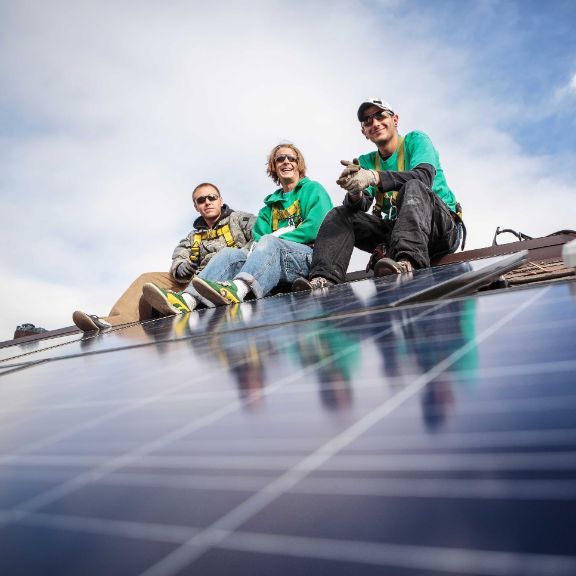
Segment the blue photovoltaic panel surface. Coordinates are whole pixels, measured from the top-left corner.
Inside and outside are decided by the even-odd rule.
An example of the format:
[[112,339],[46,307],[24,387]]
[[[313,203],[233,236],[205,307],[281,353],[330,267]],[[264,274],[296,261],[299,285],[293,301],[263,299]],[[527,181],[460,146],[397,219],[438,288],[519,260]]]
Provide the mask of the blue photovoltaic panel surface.
[[[505,272],[519,265],[525,259],[526,251],[508,256],[492,258],[415,271],[414,274],[383,278],[365,282],[356,282],[354,286],[360,299],[369,300],[370,308],[362,304],[364,314],[370,313],[372,309],[379,309],[414,301],[418,302],[450,296],[455,293],[470,293],[469,287],[476,288],[492,281]],[[238,314],[234,315],[234,322],[228,325],[226,329],[234,329],[278,324],[345,313],[351,309],[357,311],[358,305],[357,298],[347,300],[342,298],[342,290],[347,291],[347,286],[332,287],[329,300],[326,293],[322,293],[323,306],[301,305],[302,299],[296,306],[277,306],[276,300],[268,298],[251,305],[260,309],[257,315],[250,313],[252,309],[247,306],[243,307],[243,314],[251,314],[245,323]],[[25,366],[31,363],[42,362],[60,355],[68,355],[71,351],[63,345],[79,339],[78,334],[67,335],[58,338],[52,337],[0,349],[0,371]],[[201,334],[203,330],[214,331],[213,322],[209,322],[207,315],[214,313],[212,309],[194,328],[194,334]],[[88,337],[82,339],[82,349],[75,352],[80,354],[94,343]],[[109,344],[114,347],[118,344],[112,340],[99,343],[99,351]],[[222,323],[221,315],[216,314],[217,322]],[[49,350],[49,354],[39,354],[45,350]],[[176,336],[168,331],[172,337]]]
[[338,286],[319,294],[304,293],[273,297],[231,308],[203,311],[79,338],[43,342],[35,352],[16,346],[3,350],[0,377],[0,574],[215,575],[355,575],[434,576],[442,574],[563,576],[576,574],[576,395],[575,384],[576,291],[574,282],[391,308],[398,299],[423,288],[428,271],[399,286],[393,277]]

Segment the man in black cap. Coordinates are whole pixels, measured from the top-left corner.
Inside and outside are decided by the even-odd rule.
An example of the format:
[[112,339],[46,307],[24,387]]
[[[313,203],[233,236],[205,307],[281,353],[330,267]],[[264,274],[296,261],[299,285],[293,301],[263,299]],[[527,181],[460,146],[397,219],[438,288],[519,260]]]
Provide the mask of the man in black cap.
[[[414,131],[402,136],[398,133],[398,116],[387,102],[379,98],[373,98],[361,103],[357,113],[363,135],[376,145],[377,150],[361,156],[352,162],[342,161],[345,168],[337,182],[347,192],[342,205],[331,210],[324,220],[315,243],[309,280],[300,277],[294,284],[294,290],[321,288],[344,281],[354,246],[372,254],[369,265],[377,276],[406,273],[430,266],[430,260],[455,251],[461,242],[463,229],[459,206],[447,183],[440,165],[438,153],[427,135],[419,131]],[[365,213],[373,203],[372,214]]]

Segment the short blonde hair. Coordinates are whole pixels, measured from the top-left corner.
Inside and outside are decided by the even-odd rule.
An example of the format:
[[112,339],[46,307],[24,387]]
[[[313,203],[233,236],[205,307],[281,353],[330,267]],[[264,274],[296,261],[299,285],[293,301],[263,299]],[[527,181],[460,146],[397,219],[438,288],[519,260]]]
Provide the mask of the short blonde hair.
[[211,187],[218,195],[218,197],[222,197],[220,191],[216,185],[212,183],[208,182],[204,182],[197,185],[192,192],[192,197],[194,202],[195,202],[194,195],[199,189],[206,187]]
[[292,150],[297,159],[297,165],[300,177],[306,176],[306,166],[304,158],[301,152],[294,144],[288,143],[282,143],[275,146],[269,154],[267,164],[267,173],[273,180],[276,184],[280,184],[280,180],[277,173],[275,159],[277,152],[282,148],[288,148]]

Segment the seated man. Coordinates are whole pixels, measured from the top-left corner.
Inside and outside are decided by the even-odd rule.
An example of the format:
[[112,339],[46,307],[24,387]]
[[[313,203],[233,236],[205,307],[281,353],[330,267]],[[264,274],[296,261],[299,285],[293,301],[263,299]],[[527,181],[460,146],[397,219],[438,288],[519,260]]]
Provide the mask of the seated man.
[[108,317],[103,318],[75,310],[73,316],[74,322],[83,332],[106,328],[111,326],[151,319],[157,315],[155,311],[142,296],[143,286],[151,282],[163,288],[176,290],[188,284],[193,276],[199,271],[203,269],[217,252],[227,247],[239,248],[247,244],[252,238],[252,229],[255,219],[253,214],[233,210],[225,204],[217,187],[210,183],[201,183],[193,190],[192,197],[195,208],[201,214],[194,222],[194,229],[178,245],[173,252],[170,273],[158,272],[144,273],[135,280],[113,307]]
[[[401,137],[398,132],[398,116],[387,102],[380,99],[373,99],[362,102],[357,113],[363,135],[377,146],[377,151],[369,153],[352,162],[341,161],[346,166],[337,183],[347,191],[343,205],[332,209],[321,226],[315,246],[309,279],[299,278],[292,289],[297,290],[320,288],[344,281],[354,247],[373,253],[371,261],[376,277],[392,273],[399,274],[430,266],[430,260],[455,251],[459,246],[463,228],[455,197],[446,182],[437,152],[428,136],[416,130]],[[370,215],[365,212],[375,199],[375,205]]]
[[150,284],[144,286],[144,298],[161,313],[168,315],[195,309],[199,302],[215,306],[241,302],[250,292],[257,298],[262,298],[280,283],[291,284],[299,276],[308,274],[312,255],[312,247],[322,220],[333,205],[327,191],[318,183],[306,178],[306,165],[302,154],[293,144],[282,144],[274,147],[268,158],[268,175],[281,187],[264,199],[265,205],[260,211],[253,228],[253,244],[249,247],[239,248],[225,248],[214,257],[202,272],[194,277],[190,286],[181,293],[175,293]]

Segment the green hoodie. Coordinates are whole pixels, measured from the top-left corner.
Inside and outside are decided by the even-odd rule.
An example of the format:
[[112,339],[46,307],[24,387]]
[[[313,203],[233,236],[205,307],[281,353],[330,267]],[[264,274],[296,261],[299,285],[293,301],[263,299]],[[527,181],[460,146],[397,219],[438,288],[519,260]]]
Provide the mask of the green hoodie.
[[320,226],[326,214],[333,206],[331,198],[321,184],[304,176],[292,191],[286,193],[280,188],[264,199],[265,206],[260,210],[252,232],[254,240],[258,241],[262,236],[276,232],[276,230],[291,226],[296,228],[281,235],[282,239],[304,244],[312,244],[315,240]]

